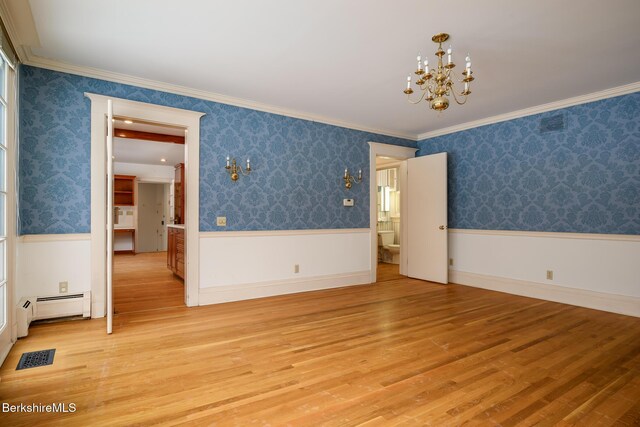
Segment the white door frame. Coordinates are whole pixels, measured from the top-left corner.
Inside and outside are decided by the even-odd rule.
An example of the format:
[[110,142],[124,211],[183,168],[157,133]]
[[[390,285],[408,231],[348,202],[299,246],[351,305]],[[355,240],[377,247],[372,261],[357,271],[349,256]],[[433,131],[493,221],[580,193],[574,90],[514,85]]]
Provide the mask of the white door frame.
[[6,321],[5,328],[0,336],[0,365],[2,364],[17,339],[17,317],[14,312],[17,302],[14,298],[16,292],[17,274],[17,197],[16,179],[17,167],[16,163],[18,146],[17,141],[17,98],[16,71],[5,59],[7,66],[6,98],[9,103],[6,110],[7,114],[5,127],[6,135],[6,151],[7,155],[6,162],[6,215],[6,244],[5,249],[6,257],[5,272],[6,276],[5,295]]
[[[376,163],[376,156],[385,156],[400,160],[404,160],[415,157],[417,148],[405,147],[388,144],[373,142],[369,142],[370,148],[370,222],[370,233],[371,253],[370,266],[371,276],[370,280],[373,284],[377,278],[377,247],[378,243],[377,234],[377,212]],[[400,174],[399,182],[401,194],[400,222],[401,238],[401,242],[406,242],[406,236],[407,232],[406,223],[406,190],[403,188],[406,184],[406,179]],[[400,273],[405,274],[407,254],[401,247]],[[406,168],[404,170],[406,174]]]
[[196,307],[199,303],[199,167],[200,119],[205,113],[127,100],[90,93],[84,93],[91,101],[91,269],[92,317],[104,317],[106,310],[106,283],[105,279],[106,263],[106,238],[105,234],[106,214],[105,208],[106,200],[105,188],[106,184],[106,175],[104,146],[105,126],[105,116],[107,112],[107,99],[113,100],[113,111],[115,116],[133,117],[151,122],[181,126],[187,129],[185,141],[185,172],[188,185],[185,197],[186,211],[185,236],[186,240],[185,255],[186,266],[185,271],[185,305]]

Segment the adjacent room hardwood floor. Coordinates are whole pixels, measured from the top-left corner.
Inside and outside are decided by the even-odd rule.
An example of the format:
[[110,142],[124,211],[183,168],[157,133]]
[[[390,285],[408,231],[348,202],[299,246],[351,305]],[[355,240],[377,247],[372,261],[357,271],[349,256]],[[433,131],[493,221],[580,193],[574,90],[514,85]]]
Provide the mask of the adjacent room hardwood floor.
[[385,263],[377,263],[377,282],[386,282],[384,281],[403,279],[407,277],[399,274],[399,265],[395,264]]
[[116,313],[125,313],[153,309],[184,306],[184,290],[183,281],[172,273],[167,267],[167,252],[156,252],[152,253],[139,253],[135,255],[114,255],[113,289],[114,301],[114,308]]
[[[0,413],[0,425],[177,425],[407,425],[540,425],[638,425],[640,418],[640,319],[456,285],[446,286],[408,279],[381,283],[195,308],[177,307],[117,314],[114,335],[106,336],[104,319],[36,325],[30,329],[29,337],[18,341],[0,370],[0,401],[14,404],[74,402],[78,408],[76,413]],[[21,352],[56,348],[54,365],[15,371]]]

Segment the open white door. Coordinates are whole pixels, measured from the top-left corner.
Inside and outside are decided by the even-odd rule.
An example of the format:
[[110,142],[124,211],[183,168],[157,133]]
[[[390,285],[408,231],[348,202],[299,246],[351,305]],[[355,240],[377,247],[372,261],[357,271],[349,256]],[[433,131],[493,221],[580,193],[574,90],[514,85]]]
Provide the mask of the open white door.
[[407,216],[408,240],[408,277],[448,284],[448,244],[447,221],[447,153],[439,153],[407,160],[408,176]]
[[106,145],[106,168],[107,172],[106,205],[106,217],[107,221],[106,228],[106,297],[107,331],[108,335],[112,333],[113,315],[113,286],[112,282],[113,272],[113,235],[114,215],[113,184],[114,180],[113,163],[113,109],[112,100],[107,100],[107,122],[106,126],[107,130]]

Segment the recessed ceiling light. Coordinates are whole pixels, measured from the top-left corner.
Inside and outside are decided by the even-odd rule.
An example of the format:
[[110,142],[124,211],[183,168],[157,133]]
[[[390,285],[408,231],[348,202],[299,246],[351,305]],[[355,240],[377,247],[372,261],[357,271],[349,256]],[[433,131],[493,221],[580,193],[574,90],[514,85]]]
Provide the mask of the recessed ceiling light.
[[129,119],[123,121],[125,122],[123,123],[127,124],[131,124],[134,122],[131,120],[127,120]]
[[160,161],[162,162],[166,162],[166,159],[165,158],[161,158]]

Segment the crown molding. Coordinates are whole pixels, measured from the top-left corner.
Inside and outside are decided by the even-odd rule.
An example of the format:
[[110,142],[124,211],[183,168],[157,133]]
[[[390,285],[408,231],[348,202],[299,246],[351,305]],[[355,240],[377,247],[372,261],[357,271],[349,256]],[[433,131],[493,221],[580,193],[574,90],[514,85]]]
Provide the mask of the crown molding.
[[4,22],[19,59],[23,64],[76,75],[110,81],[205,100],[269,113],[371,133],[400,138],[412,141],[417,141],[416,135],[412,134],[374,128],[319,115],[289,109],[267,104],[220,94],[133,76],[94,68],[75,65],[38,56],[32,52],[31,46],[40,46],[40,42],[29,3],[23,0],[0,0],[0,16]]
[[27,65],[87,77],[93,78],[155,90],[249,109],[269,113],[361,131],[405,139],[412,141],[417,141],[416,134],[408,134],[382,129],[373,128],[310,113],[302,112],[267,104],[220,94],[213,92],[196,89],[133,76],[125,74],[112,72],[95,68],[80,66],[41,57],[33,54],[28,47],[22,47],[27,56],[21,61]]
[[33,18],[29,2],[20,0],[0,0],[0,15],[20,61],[24,63],[28,58],[30,52],[28,46],[40,46],[40,42]]
[[419,141],[457,132],[487,125],[555,110],[623,95],[640,91],[640,82],[633,83],[575,97],[540,105],[503,114],[472,121],[457,125],[419,134],[416,139]]
[[40,47],[40,42],[28,1],[20,0],[0,0],[0,14],[21,62],[28,65],[76,75],[115,82],[225,104],[320,123],[414,141],[418,141],[500,122],[519,118],[640,91],[640,81],[592,93],[540,105],[418,134],[419,135],[369,127],[328,117],[220,94],[133,76],[94,68],[75,65],[38,56],[31,51],[31,46]]

